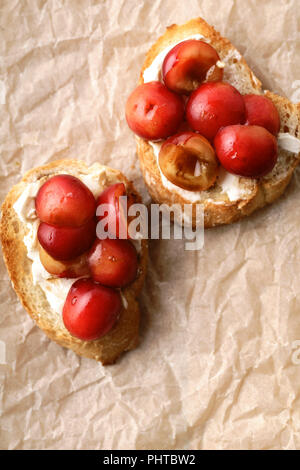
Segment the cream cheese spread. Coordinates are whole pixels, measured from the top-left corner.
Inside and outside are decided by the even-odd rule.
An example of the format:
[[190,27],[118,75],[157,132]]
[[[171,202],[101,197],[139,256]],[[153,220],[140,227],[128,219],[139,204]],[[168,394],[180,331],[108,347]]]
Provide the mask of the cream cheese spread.
[[292,135],[288,133],[279,133],[278,136],[278,145],[283,149],[292,153],[294,153],[298,154],[300,151],[300,139],[299,139]]

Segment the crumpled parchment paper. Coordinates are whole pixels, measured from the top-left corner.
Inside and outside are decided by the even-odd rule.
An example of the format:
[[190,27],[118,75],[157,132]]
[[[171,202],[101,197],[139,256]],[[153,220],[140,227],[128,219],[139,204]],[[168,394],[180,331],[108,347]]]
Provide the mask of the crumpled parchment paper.
[[[275,204],[236,224],[206,231],[204,248],[198,252],[184,251],[184,241],[154,240],[150,245],[149,271],[141,299],[143,313],[140,348],[123,356],[116,365],[105,368],[93,360],[83,359],[51,342],[34,324],[22,308],[11,286],[2,260],[0,266],[1,340],[0,389],[0,448],[7,449],[300,449],[300,324],[300,270],[299,217],[300,175],[297,171],[285,195]],[[299,27],[300,15],[297,0],[182,1],[178,0],[36,1],[27,2],[7,0],[0,5],[0,137],[1,155],[0,164],[1,200],[27,169],[60,158],[81,158],[91,163],[99,161],[123,171],[147,197],[135,151],[134,138],[123,117],[126,98],[136,84],[145,53],[167,26],[201,16],[235,44],[266,87],[300,101]]]

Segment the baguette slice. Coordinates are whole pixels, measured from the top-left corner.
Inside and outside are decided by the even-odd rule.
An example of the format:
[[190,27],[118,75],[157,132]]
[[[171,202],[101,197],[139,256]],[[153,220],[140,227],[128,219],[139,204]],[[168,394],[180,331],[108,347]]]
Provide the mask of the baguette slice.
[[[55,174],[67,173],[79,177],[83,175],[89,175],[90,169],[84,162],[76,160],[60,160],[33,169],[26,173],[21,182],[14,186],[8,194],[2,206],[2,213],[0,231],[4,258],[13,286],[23,306],[36,323],[46,334],[50,338],[62,346],[70,349],[79,355],[100,361],[104,365],[114,363],[122,352],[134,349],[138,345],[140,310],[136,299],[143,285],[146,269],[148,250],[146,241],[142,239],[139,257],[139,267],[137,279],[130,285],[122,290],[123,299],[125,298],[119,320],[112,330],[99,340],[91,341],[83,341],[70,335],[64,326],[61,315],[54,311],[48,302],[45,294],[41,287],[33,283],[32,270],[32,262],[27,256],[27,249],[23,242],[28,229],[15,212],[13,206],[28,184],[43,178],[43,182]],[[136,200],[141,201],[139,196],[132,185],[121,172],[115,170],[97,163],[93,165],[93,172],[99,171],[99,182],[105,187],[117,182],[124,182],[128,192],[132,193]]]
[[[227,189],[221,186],[218,180],[214,186],[206,191],[199,192],[197,201],[188,199],[188,191],[182,192],[164,180],[157,163],[157,159],[152,146],[148,141],[137,137],[137,151],[143,176],[151,197],[158,203],[175,204],[185,204],[191,202],[203,203],[204,209],[204,222],[206,227],[232,223],[250,214],[255,210],[275,201],[284,191],[291,178],[293,171],[299,162],[300,156],[299,150],[295,153],[289,152],[279,147],[279,155],[277,163],[272,172],[260,179],[254,179],[239,177],[234,177],[234,184],[238,183],[239,192],[237,198],[229,197]],[[196,34],[200,34],[218,51],[221,61],[225,63],[223,80],[228,82],[234,86],[243,94],[253,93],[258,94],[263,94],[272,100],[278,110],[281,121],[281,133],[288,133],[297,138],[300,138],[300,105],[293,104],[288,99],[262,89],[262,84],[255,76],[244,59],[234,46],[217,32],[201,18],[196,18],[181,26],[174,24],[166,29],[164,35],[160,37],[148,52],[141,71],[139,83],[144,83],[144,72],[153,62],[160,52]],[[191,221],[195,226],[195,218]]]

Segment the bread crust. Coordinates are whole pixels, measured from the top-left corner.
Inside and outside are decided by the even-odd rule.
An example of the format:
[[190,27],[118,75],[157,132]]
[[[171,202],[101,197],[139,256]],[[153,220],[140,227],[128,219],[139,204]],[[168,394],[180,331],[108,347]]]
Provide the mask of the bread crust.
[[[25,188],[27,184],[43,177],[49,178],[55,174],[62,173],[78,174],[78,172],[89,173],[89,168],[84,162],[76,160],[59,160],[33,169],[26,173],[21,181],[10,190],[2,206],[2,213],[0,225],[0,234],[4,258],[13,286],[22,304],[30,316],[49,338],[62,346],[70,349],[79,355],[100,361],[103,365],[112,364],[118,359],[122,352],[132,350],[139,344],[139,330],[140,312],[137,297],[142,288],[146,272],[148,253],[148,245],[146,240],[142,240],[139,256],[139,266],[137,279],[130,285],[122,290],[122,294],[126,300],[127,306],[123,305],[118,322],[111,331],[102,338],[94,341],[82,341],[70,335],[64,326],[61,317],[52,310],[42,289],[33,283],[31,268],[32,261],[27,257],[27,250],[23,242],[26,231],[26,227],[18,217],[13,206]],[[106,167],[105,177],[107,186],[115,182],[120,181],[125,183],[128,191],[134,195],[137,201],[141,200],[131,182],[119,171]],[[99,169],[104,167],[99,164]]]
[[[258,180],[251,180],[251,190],[246,198],[231,201],[223,197],[200,201],[204,208],[204,224],[206,228],[235,222],[268,204],[274,201],[281,196],[287,186],[300,159],[300,153],[289,157],[287,169],[279,178],[267,176]],[[239,59],[234,59],[237,71],[243,79],[247,79],[250,88],[255,93],[263,92],[261,83],[255,76],[246,62],[229,40],[223,37],[211,26],[201,18],[196,18],[181,26],[174,24],[168,27],[166,31],[149,50],[140,73],[139,83],[143,83],[143,72],[148,68],[159,53],[172,44],[177,43],[194,34],[201,34],[210,40],[210,44],[216,48],[221,58],[229,54],[238,54]],[[143,176],[149,192],[154,201],[161,204],[189,204],[188,200],[163,185],[155,154],[152,147],[147,140],[137,137],[137,151]],[[281,119],[281,132],[288,132],[296,137],[300,137],[300,105],[293,104],[286,98],[277,95],[265,89],[264,94],[272,100],[279,112]],[[192,222],[195,227],[196,221],[194,216]],[[293,116],[293,125],[289,124]],[[248,180],[243,177],[243,181]]]

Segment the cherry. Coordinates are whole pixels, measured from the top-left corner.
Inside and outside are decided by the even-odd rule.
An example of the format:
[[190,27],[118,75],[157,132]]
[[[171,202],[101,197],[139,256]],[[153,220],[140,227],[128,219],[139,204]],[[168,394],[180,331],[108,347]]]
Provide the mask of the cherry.
[[194,191],[206,190],[215,182],[217,174],[218,162],[213,148],[206,138],[197,133],[189,132],[184,132],[175,135],[166,140],[162,146],[159,155],[159,164],[162,172],[172,183],[184,189]]
[[220,129],[215,138],[214,143],[217,156],[225,169],[230,172],[241,176],[258,178],[270,172],[276,163],[277,159],[277,140],[271,133],[264,128],[259,126],[234,125]]
[[44,222],[53,225],[68,227],[78,227],[83,225],[94,216],[96,205],[95,199],[88,187],[77,178],[71,175],[61,174],[52,177],[43,184],[39,190],[35,201],[37,216]]
[[40,246],[39,251],[40,260],[45,269],[51,274],[57,276],[61,278],[76,278],[90,275],[89,266],[88,266],[86,253],[83,254],[75,259],[70,260],[66,261],[60,261],[53,258],[46,252],[42,246]]
[[39,241],[42,246],[50,256],[57,260],[69,260],[77,257],[89,249],[93,243],[96,237],[96,223],[95,218],[91,218],[86,224],[79,227],[58,227],[42,222],[39,226],[37,236]]
[[182,98],[171,91],[158,81],[153,81],[139,85],[132,93],[127,100],[126,109],[126,116],[127,122],[132,131],[142,138],[150,140],[155,140],[164,139],[176,132],[184,117],[184,104]]
[[85,341],[90,341],[98,339],[102,337],[110,331],[117,322],[122,305],[120,294],[117,290],[100,285],[89,279],[78,279],[71,287],[67,296],[63,309],[63,321],[66,328],[73,336]]
[[164,60],[162,68],[163,79],[166,86],[171,90],[177,93],[188,94],[198,88],[203,81],[218,81],[222,80],[224,70],[216,65],[220,58],[217,52],[212,46],[201,40],[192,39],[181,42],[169,51]]
[[244,99],[246,110],[246,124],[251,125],[256,125],[261,126],[265,128],[270,132],[276,136],[280,129],[280,118],[277,109],[271,100],[265,96],[252,94],[247,94],[249,95],[244,95]]
[[[124,183],[115,183],[104,190],[99,196],[97,200],[97,212],[96,212],[98,220],[101,221],[104,219],[105,225],[102,227],[107,233],[108,231],[111,238],[129,238],[128,229],[129,220],[128,213],[128,209],[134,202],[134,196],[130,194],[128,196]],[[127,200],[119,198],[123,198],[127,197]],[[127,204],[127,210],[125,209]]]
[[209,140],[213,140],[218,130],[222,127],[230,125],[243,123],[245,119],[245,105],[242,95],[234,87],[227,83],[223,82],[210,82],[203,84],[196,90],[192,93],[187,104],[186,111],[187,120],[191,127]]
[[131,242],[127,240],[111,239],[107,239],[103,240],[98,240],[95,242],[88,255],[88,261],[92,277],[96,281],[104,285],[114,287],[123,287],[134,281],[137,275],[138,265],[138,259],[136,251]]

